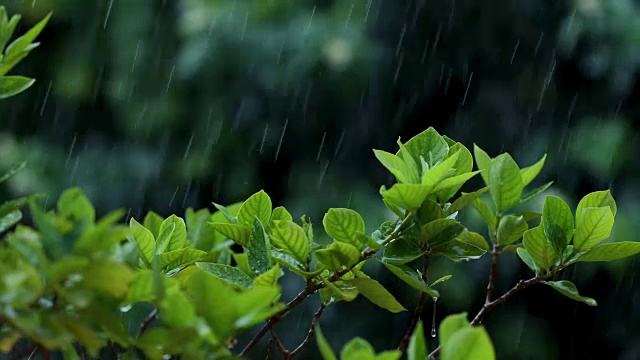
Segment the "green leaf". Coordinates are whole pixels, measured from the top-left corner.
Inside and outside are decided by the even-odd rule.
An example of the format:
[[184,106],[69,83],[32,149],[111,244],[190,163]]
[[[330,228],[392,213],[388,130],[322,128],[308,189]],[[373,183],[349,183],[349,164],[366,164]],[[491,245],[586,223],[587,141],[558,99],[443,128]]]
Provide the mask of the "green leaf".
[[398,350],[387,350],[389,351],[384,351],[376,355],[375,360],[398,360],[402,357],[402,353]]
[[279,264],[276,264],[269,270],[261,274],[253,280],[253,287],[273,287],[277,285],[279,279],[283,274]]
[[490,186],[490,175],[489,170],[491,166],[493,160],[487,153],[474,143],[474,156],[478,170],[481,170],[481,175],[484,181],[485,185]]
[[554,196],[547,196],[544,203],[542,219],[542,224],[545,234],[551,245],[558,255],[561,255],[566,247],[569,243],[574,232],[574,221],[572,212],[568,205],[561,198]]
[[584,262],[593,262],[602,261],[609,262],[632,256],[640,253],[640,242],[634,242],[626,241],[624,242],[620,242],[601,244],[597,245],[583,255],[578,258],[579,261]]
[[[248,256],[248,252],[239,253],[231,252],[231,255],[236,264],[235,266],[240,270],[247,275],[252,278],[256,277],[256,273],[252,270],[249,264]],[[204,260],[201,262],[216,262],[214,261],[208,261]]]
[[472,205],[484,220],[490,229],[495,229],[497,221],[497,219],[495,215],[491,209],[481,198],[477,198],[471,203]]
[[53,13],[49,13],[45,18],[40,21],[30,29],[23,35],[14,40],[11,44],[8,45],[5,51],[5,56],[8,57],[12,56],[24,50],[27,46],[31,44],[44,28],[51,17]]
[[373,347],[365,340],[357,336],[345,344],[341,351],[340,356],[340,360],[375,360],[375,351]]
[[182,268],[195,263],[202,260],[207,256],[206,252],[200,250],[188,248],[184,248],[163,253],[158,255],[160,261],[161,267],[167,271]]
[[[213,202],[214,207],[218,210],[218,211],[212,214],[212,217],[211,222],[214,222],[213,219],[214,217],[218,218],[218,213],[222,214],[225,219],[230,223],[235,224],[237,224],[238,220],[236,214],[233,214],[233,213],[230,208]],[[239,203],[238,211],[240,207],[242,207],[243,203]],[[220,222],[222,221],[214,221],[216,222]]]
[[375,280],[368,278],[355,278],[353,279],[343,281],[347,284],[354,285],[360,293],[376,305],[393,313],[401,312],[406,310],[395,298],[392,294],[387,291],[380,283]]
[[[465,183],[470,179],[479,173],[479,171],[475,171],[447,178],[438,183],[433,190],[433,192],[438,192],[438,197],[442,202],[449,200],[462,186]],[[457,190],[454,192],[451,190],[453,189]],[[445,194],[447,195],[440,195]]]
[[6,231],[12,227],[16,224],[19,223],[22,218],[22,213],[19,209],[4,215],[0,218],[0,234]]
[[433,127],[429,127],[428,129],[410,139],[405,145],[408,151],[412,156],[416,163],[420,163],[420,157],[422,157],[428,161],[430,166],[432,166],[443,159],[447,154],[449,150],[449,146],[446,141]]
[[469,360],[473,359],[492,360],[496,359],[495,350],[488,334],[482,325],[477,327],[471,327],[463,329],[454,333],[449,340],[443,343],[442,348],[442,360]]
[[271,259],[270,255],[271,247],[268,237],[260,220],[259,220],[257,216],[254,219],[254,223],[251,232],[247,249],[248,251],[248,260],[251,268],[257,275],[267,272],[271,267]]
[[271,216],[270,223],[274,221],[293,221],[291,214],[287,211],[285,207],[280,206],[275,208],[274,208]]
[[21,76],[0,76],[0,99],[5,99],[19,94],[25,91],[35,83],[35,79],[33,79]]
[[278,250],[272,250],[271,255],[274,260],[281,265],[284,266],[296,274],[297,274],[305,279],[309,279],[318,275],[324,270],[327,270],[323,267],[319,267],[321,268],[313,271],[307,271],[305,266],[293,257],[290,255]]
[[212,228],[227,238],[234,241],[239,244],[245,247],[249,247],[249,240],[251,232],[250,230],[242,226],[237,224],[225,223],[209,223]]
[[237,289],[247,289],[253,287],[253,279],[238,269],[234,267],[226,265],[213,263],[209,263],[197,262],[196,266],[219,279],[220,279],[230,284]]
[[391,264],[381,261],[384,266],[393,274],[401,280],[413,288],[425,293],[435,299],[439,298],[440,295],[439,292],[426,285],[420,275],[415,271],[404,265],[395,265]]
[[[442,202],[445,202],[455,195],[462,186],[464,182],[475,175],[480,172],[472,172],[473,168],[473,158],[471,153],[463,144],[459,142],[449,146],[448,156],[458,153],[458,157],[456,162],[453,167],[454,167],[456,176],[452,178],[444,180],[442,183],[437,186],[447,190],[438,191],[437,198]],[[468,176],[464,181],[458,182],[462,179],[461,176]],[[452,184],[457,182],[456,186]]]
[[544,166],[547,155],[548,154],[544,154],[542,158],[537,162],[533,165],[524,168],[520,170],[524,186],[526,186],[532,182],[537,176],[540,172]]
[[320,295],[323,302],[326,305],[342,300],[349,302],[353,301],[359,293],[357,289],[354,285],[348,285],[341,281],[335,282],[331,282],[320,275],[320,279],[326,287],[320,290]]
[[417,212],[416,216],[420,223],[425,224],[435,220],[445,218],[445,213],[443,209],[433,200],[427,199],[422,204],[420,208]]
[[518,203],[521,197],[524,186],[520,170],[517,164],[509,154],[505,153],[493,159],[489,168],[489,185],[491,185],[490,192],[498,212],[502,212],[511,208]]
[[447,275],[440,278],[439,278],[430,285],[432,287],[450,279],[454,275]]
[[[175,215],[171,215],[166,219],[162,223],[159,230],[159,236],[157,240],[158,244],[163,251],[172,251],[181,249],[187,246],[187,235],[185,223],[183,219]],[[174,230],[170,232],[171,235],[165,239],[161,239],[161,235],[169,230],[171,227]]]
[[472,328],[467,318],[467,312],[462,313],[450,315],[443,319],[439,326],[439,331],[438,331],[440,342],[444,345],[445,343],[450,341],[455,333],[465,329]]
[[401,264],[405,264],[414,260],[422,256],[427,250],[420,248],[420,244],[417,239],[413,239],[399,238],[387,245],[384,250],[383,257],[383,262],[397,265]]
[[399,156],[381,150],[377,150],[373,149],[374,153],[376,157],[384,167],[392,173],[396,178],[398,182],[403,183],[408,183],[406,175],[409,172],[405,163]]
[[539,274],[540,270],[533,259],[529,253],[525,248],[519,247],[515,249],[517,254],[520,258],[534,273]]
[[404,174],[408,183],[419,183],[419,174],[418,165],[421,162],[415,160],[407,148],[401,142],[400,138],[398,138],[397,143],[399,147],[399,156],[403,161],[406,170]]
[[224,339],[231,335],[234,322],[237,316],[237,310],[232,290],[223,285],[219,280],[205,273],[199,271],[192,274],[187,283],[187,292],[196,310],[196,313],[203,317],[211,328],[218,339]]
[[429,187],[429,192],[435,192],[438,190],[446,189],[445,188],[437,189],[437,185],[438,185],[446,179],[450,177],[456,172],[454,167],[461,151],[458,152],[445,159],[445,160],[435,165],[423,173],[421,179],[421,184]]
[[545,235],[542,226],[539,226],[528,230],[523,235],[523,245],[536,265],[543,270],[548,270],[553,267],[558,260],[558,254],[553,249],[552,245]]
[[322,356],[323,360],[336,360],[336,357],[331,347],[328,342],[324,336],[319,324],[317,324],[315,329],[316,335],[316,340],[320,353]]
[[12,167],[10,170],[0,176],[0,183],[2,183],[6,181],[14,176],[26,167],[26,162],[24,162]]
[[522,237],[523,233],[528,230],[528,225],[523,216],[507,215],[501,218],[500,221],[497,232],[497,236],[498,244],[502,246],[509,245],[513,243]]
[[60,215],[73,219],[75,221],[80,221],[85,220],[92,225],[95,221],[95,210],[92,204],[79,188],[74,187],[63,192],[60,197],[57,204],[57,208]]
[[239,224],[250,229],[253,225],[254,221],[254,217],[258,217],[258,218],[262,224],[267,224],[271,218],[272,208],[272,203],[270,198],[263,189],[249,197],[242,205],[237,216]]
[[327,269],[334,271],[344,266],[348,268],[357,263],[360,257],[360,253],[359,249],[352,245],[347,243],[334,242],[326,249],[317,250],[315,253],[319,261],[326,266]]
[[323,219],[323,225],[327,234],[337,241],[348,243],[355,246],[359,250],[363,244],[357,234],[365,232],[365,223],[361,216],[354,210],[343,208],[333,208],[328,210]]
[[428,185],[414,184],[403,184],[397,183],[387,190],[383,188],[380,190],[384,200],[390,204],[407,210],[414,210],[418,209],[429,194],[432,188]]
[[160,228],[164,220],[161,216],[156,213],[152,211],[149,211],[143,220],[142,225],[150,231],[153,235],[153,237],[157,239],[160,233]]
[[208,222],[211,215],[208,209],[201,209],[195,212],[193,208],[188,208],[185,213],[185,217],[187,229],[187,236],[193,245],[194,248],[205,251],[212,251],[216,244],[223,240],[221,236],[209,227]]
[[176,328],[185,328],[193,325],[196,321],[196,313],[194,307],[187,297],[186,294],[180,291],[169,292],[166,297],[159,302],[159,311],[162,315],[162,322]]
[[581,208],[582,213],[577,216],[576,229],[574,237],[573,243],[577,251],[589,249],[610,237],[614,223],[614,215],[610,207],[585,207]]
[[591,298],[580,296],[578,291],[575,285],[569,281],[564,280],[560,281],[541,281],[545,284],[550,286],[562,294],[568,297],[577,301],[582,302],[590,306],[597,306],[597,302]]
[[424,335],[423,325],[422,321],[418,321],[418,322],[411,336],[407,350],[408,360],[425,360],[428,355],[427,344]]
[[458,237],[456,240],[467,244],[472,245],[485,251],[490,251],[491,249],[486,239],[481,234],[474,232],[465,229]]
[[128,237],[130,241],[134,241],[137,245],[140,252],[140,255],[147,268],[151,268],[151,266],[155,252],[155,246],[156,248],[155,240],[151,232],[146,228],[140,224],[132,217],[130,220],[130,227],[133,233]]
[[466,229],[458,221],[450,219],[438,219],[424,225],[421,230],[420,239],[421,243],[427,244],[432,247],[444,244],[453,240],[462,233]]
[[[487,252],[487,251],[472,243],[469,243],[461,240],[461,238],[458,238],[453,241],[447,243],[441,246],[435,247],[433,249],[433,254],[441,254],[456,262],[474,260],[478,259]],[[480,235],[481,241],[486,242]]]
[[471,193],[462,193],[461,196],[456,199],[447,210],[446,213],[447,216],[461,210],[470,204],[471,204],[483,194],[491,188],[487,186],[481,189]]
[[519,201],[517,206],[522,206],[530,201],[548,189],[553,183],[553,181],[551,181],[547,183],[526,193],[523,193],[522,197]]
[[270,229],[271,241],[274,246],[281,249],[292,256],[298,261],[306,265],[310,249],[307,237],[302,227],[293,222],[275,221],[273,228]]
[[579,217],[582,213],[582,208],[595,207],[605,207],[609,206],[615,218],[617,211],[617,207],[616,203],[609,190],[605,191],[598,191],[590,193],[583,197],[578,204],[576,212],[576,216]]

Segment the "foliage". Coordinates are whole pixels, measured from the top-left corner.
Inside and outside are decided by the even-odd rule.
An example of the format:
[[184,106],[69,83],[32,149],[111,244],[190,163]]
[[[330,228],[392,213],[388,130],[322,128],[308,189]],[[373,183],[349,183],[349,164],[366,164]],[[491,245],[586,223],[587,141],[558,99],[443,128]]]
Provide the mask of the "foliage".
[[[44,210],[34,198],[13,200],[2,205],[3,240],[0,249],[2,260],[0,296],[0,318],[2,322],[2,352],[15,351],[25,338],[33,344],[33,351],[60,352],[70,359],[112,351],[129,358],[160,359],[167,355],[197,359],[226,359],[246,355],[268,331],[285,359],[291,358],[316,334],[321,355],[326,359],[337,358],[317,324],[324,308],[339,302],[351,302],[360,295],[389,312],[407,311],[394,295],[361,269],[367,261],[380,262],[404,283],[420,291],[421,304],[426,294],[436,301],[441,296],[436,289],[446,278],[427,284],[428,258],[442,255],[454,261],[474,261],[490,251],[492,262],[486,303],[471,322],[465,313],[448,316],[439,326],[440,345],[430,354],[445,359],[495,358],[496,352],[482,323],[484,315],[518,291],[535,284],[544,283],[566,296],[595,307],[596,300],[580,295],[575,285],[567,280],[554,281],[554,274],[579,261],[610,261],[640,253],[640,242],[601,243],[610,236],[618,206],[608,190],[585,195],[574,212],[560,197],[546,196],[542,212],[519,213],[515,209],[543,192],[550,184],[527,190],[544,165],[546,155],[533,165],[522,168],[506,152],[493,158],[476,145],[473,151],[430,128],[404,143],[398,140],[399,150],[394,154],[374,149],[375,156],[399,181],[392,186],[379,189],[384,203],[398,216],[368,235],[363,218],[351,208],[329,208],[321,224],[333,241],[325,246],[314,241],[312,225],[304,215],[298,223],[284,207],[274,206],[268,194],[261,190],[242,202],[224,206],[214,203],[215,211],[188,209],[184,218],[174,215],[164,218],[150,211],[142,220],[131,218],[127,227],[118,223],[125,211],[117,210],[97,220],[92,204],[78,188],[70,188],[61,195],[54,209]],[[406,350],[410,359],[424,359],[428,354],[418,310],[416,320],[398,349],[377,353],[365,339],[355,338],[344,345],[339,355],[341,359],[399,359]],[[320,297],[322,304],[302,345],[293,351],[286,350],[277,337],[273,325],[311,295]],[[521,281],[501,297],[491,298],[498,254],[514,250],[535,276]],[[285,268],[306,280],[306,286],[296,298],[284,304],[279,280]],[[472,207],[484,218],[490,234],[489,242],[458,221],[458,213]],[[126,330],[122,314],[144,302],[154,308],[135,333]],[[266,325],[240,353],[233,350],[234,337],[266,320]],[[455,197],[465,182],[479,173],[487,187]],[[28,204],[34,225],[20,224],[21,208]],[[423,271],[416,269],[416,259],[423,260]],[[478,170],[472,172],[474,157]]]

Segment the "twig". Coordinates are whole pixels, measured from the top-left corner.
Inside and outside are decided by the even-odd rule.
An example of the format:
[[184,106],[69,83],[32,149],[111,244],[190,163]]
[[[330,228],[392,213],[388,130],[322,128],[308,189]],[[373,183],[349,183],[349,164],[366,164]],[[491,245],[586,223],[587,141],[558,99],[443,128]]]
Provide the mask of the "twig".
[[284,359],[288,359],[289,357],[289,353],[287,349],[284,346],[278,337],[276,331],[275,333],[275,328],[270,328],[271,338],[278,348],[282,354],[282,358]]
[[156,307],[143,321],[140,326],[139,333],[138,331],[137,338],[140,338],[144,333],[152,324],[156,319],[158,314],[158,310]]
[[271,354],[273,346],[273,340],[271,339],[269,339],[268,344],[267,351],[266,355],[265,360],[270,360],[271,356]]
[[487,288],[485,303],[490,303],[492,298],[497,271],[498,257],[499,253],[499,249],[497,244],[493,244],[493,248],[491,260],[491,267],[489,279],[488,283]]
[[[499,305],[503,304],[508,299],[516,293],[528,287],[536,284],[548,278],[558,271],[553,271],[545,275],[539,275],[533,278],[526,280],[521,280],[512,288],[500,297],[493,301],[484,304],[484,305],[470,323],[473,326],[477,326],[481,324],[485,315]],[[439,346],[429,354],[429,359],[433,359],[439,355],[441,347]]]
[[[284,309],[269,319],[263,327],[245,347],[238,355],[242,356],[246,355],[277,322],[285,316],[289,311],[303,302],[306,298],[325,286],[322,282],[316,283],[309,281],[305,289],[286,305]],[[330,282],[336,282],[344,275],[350,271],[361,262],[366,260],[375,254],[378,250],[370,248],[366,248],[362,253],[358,261],[347,269],[340,269],[327,279]],[[396,239],[405,228],[413,216],[413,212],[405,217],[401,223],[381,244],[383,246],[388,244],[392,241]]]
[[326,305],[322,304],[321,305],[317,312],[314,314],[312,323],[308,332],[305,338],[300,345],[290,352],[290,358],[293,358],[310,340],[315,333],[315,330],[321,316],[324,310],[325,306]]
[[[416,327],[418,322],[421,318],[424,305],[426,298],[426,294],[421,291],[415,310],[414,315],[409,327],[402,340],[398,348],[401,353],[405,352],[408,346],[411,337]],[[425,254],[423,258],[423,267],[422,278],[425,284],[427,284],[428,277],[429,259],[429,255]]]

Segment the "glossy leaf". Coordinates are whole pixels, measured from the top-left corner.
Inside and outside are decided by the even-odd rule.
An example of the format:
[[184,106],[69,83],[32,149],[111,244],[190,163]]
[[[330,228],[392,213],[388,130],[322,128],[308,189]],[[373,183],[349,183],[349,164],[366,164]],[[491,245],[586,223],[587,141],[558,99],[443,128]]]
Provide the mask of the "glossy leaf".
[[325,249],[318,250],[315,252],[316,256],[321,263],[325,265],[327,269],[334,271],[344,266],[348,268],[355,264],[359,261],[360,255],[359,249],[352,245],[347,243],[334,242]]
[[375,280],[368,278],[353,278],[355,279],[343,281],[346,283],[355,286],[359,292],[373,303],[393,313],[401,312],[406,310],[395,298],[392,294],[387,291],[380,283]]
[[[437,186],[445,190],[438,191],[437,197],[441,202],[445,202],[455,195],[465,182],[470,178],[480,172],[472,172],[473,168],[473,157],[471,153],[463,144],[459,142],[449,146],[448,156],[458,153],[458,157],[453,167],[455,170],[455,177],[445,180]],[[467,176],[469,177],[460,183],[454,185],[452,184],[462,179],[460,176]]]
[[543,283],[550,286],[562,294],[570,298],[584,303],[590,306],[597,306],[597,302],[593,299],[579,295],[578,291],[575,285],[569,281],[563,280],[561,281],[543,281]]
[[422,256],[427,250],[422,249],[418,240],[401,238],[392,242],[385,247],[383,255],[383,262],[398,265],[410,262]]
[[446,211],[446,215],[450,215],[456,212],[461,210],[467,206],[471,204],[483,194],[489,190],[489,187],[485,187],[481,189],[471,193],[462,193],[461,196],[456,199]]
[[5,99],[19,94],[23,92],[29,88],[35,83],[35,79],[29,78],[22,76],[0,76],[0,99]]
[[249,240],[251,231],[245,227],[237,224],[225,223],[210,223],[211,228],[218,232],[227,238],[245,247],[249,247]]
[[237,218],[239,224],[250,229],[251,229],[254,223],[254,217],[258,217],[258,218],[262,224],[267,224],[271,218],[272,208],[272,203],[270,198],[263,189],[251,196],[243,203],[238,212]]
[[359,249],[360,249],[363,245],[357,235],[359,233],[365,233],[365,223],[361,216],[354,210],[343,208],[331,208],[325,215],[323,219],[323,225],[327,234],[337,241],[349,243]]
[[130,226],[132,233],[129,237],[130,241],[134,241],[137,245],[140,252],[141,257],[148,268],[150,268],[152,263],[155,252],[155,246],[156,248],[155,240],[151,232],[146,228],[140,224],[132,217],[130,220]]
[[490,338],[484,326],[471,327],[460,330],[454,333],[449,340],[443,343],[441,360],[468,360],[475,359],[492,360],[496,359],[495,351]]
[[243,288],[247,289],[253,287],[253,279],[238,269],[234,267],[222,264],[208,263],[198,262],[200,263],[196,263],[197,267],[218,278],[230,284],[236,288],[243,289]]
[[539,187],[525,193],[523,193],[522,197],[519,201],[517,205],[518,206],[522,206],[535,198],[541,194],[549,188],[553,183],[553,181],[551,181]]
[[429,187],[429,192],[433,192],[437,191],[437,186],[446,179],[451,177],[455,173],[455,169],[454,167],[459,156],[460,151],[443,160],[442,162],[438,163],[423,173],[421,179],[421,184]]
[[528,230],[523,235],[523,245],[534,262],[540,270],[548,270],[553,267],[558,260],[558,255],[554,250],[550,242],[545,236],[543,227],[539,226]]
[[578,204],[576,212],[577,217],[582,214],[582,208],[595,207],[610,207],[610,208],[615,218],[617,211],[617,205],[614,199],[609,190],[603,191],[598,191],[590,193],[586,195],[582,198]]
[[521,197],[524,186],[520,170],[517,164],[510,155],[505,153],[493,159],[489,168],[489,185],[491,185],[490,192],[495,205],[498,212],[502,212],[511,208],[517,204]]
[[472,328],[467,318],[467,312],[457,314],[449,315],[440,323],[438,333],[441,344],[448,342],[453,336],[457,332],[465,329]]
[[[574,222],[573,215],[571,210],[564,200],[555,196],[547,196],[544,203],[542,219],[542,226],[545,234],[551,245],[558,255],[562,254],[564,250],[569,243],[574,232]],[[528,249],[530,253],[532,252]]]
[[495,215],[489,206],[481,199],[477,197],[471,204],[482,217],[489,228],[494,229],[497,223],[497,219]]
[[528,225],[523,216],[507,215],[501,218],[498,226],[497,235],[498,244],[503,246],[512,244],[513,243],[522,237],[523,233],[528,229]]
[[384,262],[381,263],[393,274],[401,280],[410,286],[420,291],[425,293],[433,298],[437,298],[440,296],[439,292],[433,289],[425,284],[418,272],[407,267],[403,265],[395,265]]
[[158,238],[160,231],[160,227],[164,221],[164,218],[152,211],[149,211],[143,220],[142,225],[146,228],[152,233],[154,238]]
[[540,270],[533,259],[529,253],[525,248],[521,247],[520,247],[516,249],[516,252],[520,259],[528,266],[530,270],[537,274],[541,271]]
[[524,168],[520,170],[524,186],[526,186],[532,182],[538,175],[544,166],[547,155],[548,154],[544,154],[542,158],[539,161],[532,165]]
[[70,188],[62,193],[57,204],[57,208],[60,215],[73,219],[75,221],[80,221],[84,220],[91,224],[95,221],[95,209],[89,200],[82,192],[79,188]]
[[304,264],[306,264],[310,249],[307,237],[302,227],[293,222],[275,221],[273,228],[270,229],[270,238],[273,245],[281,249],[292,256],[298,261]]
[[493,159],[483,150],[478,146],[474,143],[474,156],[478,170],[481,170],[481,175],[484,181],[485,185],[490,186],[490,174],[489,170],[491,166]]
[[3,215],[0,219],[0,234],[6,231],[15,225],[22,220],[22,212],[18,210],[14,210],[16,211],[13,211]]
[[270,220],[271,222],[280,220],[281,221],[293,221],[292,215],[285,208],[281,206],[274,208]]
[[432,189],[429,185],[413,184],[401,184],[397,183],[387,190],[381,190],[381,193],[385,201],[392,205],[408,210],[415,210],[419,208]]
[[640,242],[624,241],[626,242],[618,242],[602,244],[597,245],[583,255],[578,258],[579,261],[584,262],[593,262],[602,261],[609,262],[632,256],[640,253]]
[[272,268],[265,272],[261,274],[253,280],[253,287],[273,287],[277,285],[279,279],[283,274],[279,264],[275,264]]
[[449,150],[449,147],[447,143],[443,138],[433,127],[429,127],[428,129],[410,139],[405,145],[406,148],[413,158],[416,163],[420,163],[420,156],[430,163],[428,164],[431,166],[440,161],[446,156]]
[[389,171],[394,175],[399,183],[408,183],[406,175],[408,171],[405,162],[398,156],[381,150],[377,150],[373,150],[375,156],[382,165]]
[[211,251],[217,243],[223,240],[222,237],[207,224],[211,216],[211,215],[208,209],[201,209],[195,212],[193,208],[188,208],[185,213],[185,217],[187,229],[187,236],[195,249],[206,251]]
[[577,251],[589,249],[598,244],[602,241],[610,237],[614,223],[614,215],[610,207],[585,207],[581,208],[581,214],[577,214],[576,230],[574,236],[573,243]]
[[356,337],[347,342],[342,349],[340,355],[340,360],[375,360],[375,351],[371,344],[365,340],[359,337]]
[[163,253],[158,255],[159,260],[162,268],[168,271],[181,268],[195,263],[202,260],[207,256],[206,252],[200,250],[188,248],[184,248]]
[[466,229],[458,221],[449,219],[438,219],[424,225],[421,230],[420,239],[422,243],[427,244],[432,247],[444,244],[453,240],[462,233]]
[[[166,219],[162,223],[159,230],[159,235],[157,240],[157,244],[163,251],[172,251],[184,248],[187,244],[187,236],[186,225],[183,219],[175,215],[171,215]],[[165,239],[161,239],[161,235],[171,228],[173,228],[169,237]]]
[[249,243],[247,247],[249,265],[254,272],[259,275],[268,271],[271,267],[271,257],[270,255],[271,247],[269,239],[261,222],[257,217],[255,217],[252,229],[250,234]]

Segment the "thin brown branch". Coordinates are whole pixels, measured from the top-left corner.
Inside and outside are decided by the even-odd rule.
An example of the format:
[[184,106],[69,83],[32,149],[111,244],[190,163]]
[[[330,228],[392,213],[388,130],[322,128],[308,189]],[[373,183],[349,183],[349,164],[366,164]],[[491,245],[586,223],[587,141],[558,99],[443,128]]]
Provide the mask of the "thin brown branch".
[[487,288],[485,303],[490,303],[493,295],[495,281],[497,273],[497,266],[498,262],[499,248],[497,244],[493,244],[491,262],[491,267],[489,279],[488,283]]
[[290,358],[293,358],[310,340],[313,336],[314,336],[317,324],[325,308],[324,304],[321,304],[321,305],[317,312],[314,314],[312,323],[308,332],[305,338],[300,345],[290,352]]
[[[309,296],[313,294],[320,289],[325,287],[324,282],[316,283],[309,281],[305,289],[286,305],[284,309],[269,319],[263,327],[245,347],[238,355],[245,356],[279,320],[283,318],[289,311],[297,306],[305,300]],[[358,261],[347,269],[339,269],[327,279],[330,282],[335,282],[340,280],[342,276],[349,272],[360,263],[368,259],[375,254],[378,250],[370,248],[366,248],[362,253]],[[413,216],[412,212],[401,223],[382,243],[383,246],[396,239],[405,228]]]
[[282,355],[283,360],[288,360],[289,358],[289,352],[284,346],[278,337],[274,327],[270,328],[271,338],[276,345],[277,347],[280,351]]
[[273,340],[271,339],[269,339],[268,344],[267,351],[266,355],[265,360],[270,360],[273,347]]
[[[410,339],[416,327],[418,322],[421,318],[425,301],[426,301],[426,294],[421,291],[419,297],[414,313],[414,317],[413,317],[409,327],[402,340],[398,348],[401,353],[404,353],[409,345]],[[422,278],[425,284],[427,284],[428,277],[429,259],[429,255],[425,254],[423,258],[423,267]]]
[[140,338],[144,333],[153,323],[157,318],[158,313],[158,309],[156,308],[150,312],[148,316],[144,319],[140,326],[137,336],[137,338]]

